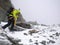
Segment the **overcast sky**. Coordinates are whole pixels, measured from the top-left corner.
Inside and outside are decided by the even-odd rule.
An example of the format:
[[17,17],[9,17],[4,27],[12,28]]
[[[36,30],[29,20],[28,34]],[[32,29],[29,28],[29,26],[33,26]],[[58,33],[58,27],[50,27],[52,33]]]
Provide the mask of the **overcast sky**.
[[12,3],[16,9],[19,9],[20,7],[21,11],[21,12],[23,16],[26,21],[36,21],[41,24],[41,23],[44,24],[60,24],[60,0],[11,0]]

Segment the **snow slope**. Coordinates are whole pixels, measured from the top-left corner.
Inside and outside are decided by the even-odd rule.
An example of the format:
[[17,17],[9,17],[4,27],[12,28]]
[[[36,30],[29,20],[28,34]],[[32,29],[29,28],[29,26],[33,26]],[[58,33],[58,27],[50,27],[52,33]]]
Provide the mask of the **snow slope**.
[[[12,32],[7,31],[8,33],[7,32],[8,37],[9,37],[14,40],[19,40],[19,42],[18,43],[22,45],[60,45],[60,26],[58,25],[32,25],[32,29],[26,29],[22,31],[18,31]],[[10,45],[13,43],[9,40],[8,40],[6,36],[0,35],[0,40],[4,42],[6,42]],[[1,38],[6,40],[7,41],[1,40],[1,39]],[[7,27],[5,30],[9,30]],[[2,23],[3,26],[5,24],[3,23]],[[33,30],[33,31],[32,32],[32,30]],[[1,24],[0,24],[0,25],[1,25]]]

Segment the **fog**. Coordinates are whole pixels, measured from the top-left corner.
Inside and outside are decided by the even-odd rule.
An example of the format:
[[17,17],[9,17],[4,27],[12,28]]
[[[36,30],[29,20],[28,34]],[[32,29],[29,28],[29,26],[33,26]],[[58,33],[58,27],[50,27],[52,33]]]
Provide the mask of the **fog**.
[[60,24],[60,0],[11,0],[12,3],[15,8],[18,9],[20,8],[22,16],[23,16],[26,21],[36,21],[41,24]]

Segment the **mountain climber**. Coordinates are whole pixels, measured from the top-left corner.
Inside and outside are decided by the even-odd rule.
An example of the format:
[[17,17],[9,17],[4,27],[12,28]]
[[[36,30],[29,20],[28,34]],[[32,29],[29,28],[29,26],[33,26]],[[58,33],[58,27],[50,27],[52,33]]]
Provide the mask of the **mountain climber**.
[[1,27],[4,29],[9,26],[11,25],[10,30],[11,31],[13,31],[15,24],[16,26],[16,21],[19,16],[20,12],[20,10],[15,9],[12,7],[11,6],[10,11],[7,12],[9,13],[7,17],[8,17],[8,23],[5,25]]

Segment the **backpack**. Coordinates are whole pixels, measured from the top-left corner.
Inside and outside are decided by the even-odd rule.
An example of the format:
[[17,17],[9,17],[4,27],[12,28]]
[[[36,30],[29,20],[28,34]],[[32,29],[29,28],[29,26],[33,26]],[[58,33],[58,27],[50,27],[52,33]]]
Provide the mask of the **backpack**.
[[10,7],[7,11],[6,15],[9,16],[10,13],[11,15],[11,11],[12,12],[14,8],[12,7]]

